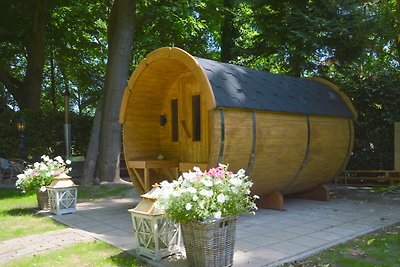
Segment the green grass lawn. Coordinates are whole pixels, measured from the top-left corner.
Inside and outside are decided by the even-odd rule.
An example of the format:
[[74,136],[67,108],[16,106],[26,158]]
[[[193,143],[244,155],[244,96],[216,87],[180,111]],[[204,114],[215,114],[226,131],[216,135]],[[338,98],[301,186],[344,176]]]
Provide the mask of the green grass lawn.
[[75,244],[59,250],[55,250],[33,256],[27,256],[7,262],[6,266],[38,266],[42,267],[65,266],[146,266],[145,263],[141,262],[131,255],[128,254],[119,249],[100,241],[94,241],[92,242],[83,242]]
[[0,241],[24,236],[33,234],[37,234],[49,231],[63,229],[65,228],[65,226],[54,221],[50,218],[38,215],[36,195],[34,194],[23,194],[20,190],[0,188]]
[[386,228],[371,234],[354,239],[348,242],[323,251],[304,260],[294,263],[285,265],[285,266],[298,267],[309,267],[313,266],[330,267],[345,267],[349,266],[354,267],[387,267],[400,266],[400,224]]
[[[100,241],[78,243],[68,247],[33,256],[27,256],[7,262],[5,266],[146,266],[143,262],[117,248]],[[53,230],[65,229],[65,226],[54,221],[50,218],[38,214],[36,194],[23,194],[20,190],[7,188],[0,188],[0,241],[34,234],[38,234]],[[132,186],[124,184],[105,184],[103,185],[80,187],[78,189],[78,202],[114,196],[124,196],[132,192]]]
[[[36,195],[34,194],[21,193],[21,190],[9,188],[0,188],[0,241],[24,236],[43,233],[49,231],[63,229],[65,226],[56,222],[50,218],[38,214]],[[113,196],[124,196],[132,191],[132,186],[128,184],[106,184],[102,185],[95,185],[84,187],[78,187],[78,202],[83,201],[91,200]]]
[[131,184],[115,184],[109,183],[111,184],[92,185],[88,186],[79,186],[78,189],[78,202],[81,201],[99,199],[114,196],[121,196],[121,197],[125,196],[133,190]]

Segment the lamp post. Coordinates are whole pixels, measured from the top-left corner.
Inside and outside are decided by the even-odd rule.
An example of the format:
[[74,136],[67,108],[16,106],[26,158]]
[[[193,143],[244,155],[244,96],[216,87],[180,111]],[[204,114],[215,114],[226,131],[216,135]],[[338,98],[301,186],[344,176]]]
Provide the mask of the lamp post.
[[64,100],[64,135],[66,154],[66,158],[68,159],[71,155],[71,127],[69,115],[70,105],[69,100],[70,102],[70,93],[68,89],[65,91]]
[[26,125],[22,115],[17,123],[17,127],[19,134],[20,141],[19,146],[19,158],[21,159],[25,159],[24,142],[24,135],[25,127]]

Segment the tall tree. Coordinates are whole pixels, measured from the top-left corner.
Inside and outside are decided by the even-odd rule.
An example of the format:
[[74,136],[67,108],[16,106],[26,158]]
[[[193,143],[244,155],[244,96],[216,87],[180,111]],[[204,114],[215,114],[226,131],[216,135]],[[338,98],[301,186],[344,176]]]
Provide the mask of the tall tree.
[[120,179],[119,170],[119,160],[121,149],[121,126],[118,121],[120,107],[124,90],[127,85],[133,40],[136,0],[115,0],[112,7],[109,25],[109,46],[108,61],[106,69],[106,75],[104,87],[104,95],[103,100],[104,104],[102,113],[99,149],[99,156],[97,164],[97,173],[101,181],[114,181]]
[[235,40],[239,37],[239,33],[236,28],[235,21],[235,4],[236,0],[223,0],[224,10],[224,17],[223,24],[221,28],[221,62],[229,62],[234,59],[235,59],[237,54]]
[[[0,32],[6,39],[14,41],[13,49],[15,54],[13,56],[12,64],[6,65],[10,62],[0,62],[0,81],[3,85],[13,96],[19,105],[20,109],[40,109],[41,86],[43,79],[43,71],[45,59],[45,33],[49,10],[48,2],[44,0],[36,0],[22,3],[18,1],[8,3],[10,6],[7,11],[16,13],[8,13],[3,16],[3,20],[9,18],[11,22],[20,19],[27,24],[23,25],[19,22],[16,24],[23,28],[11,32],[13,28],[10,24],[10,21],[5,21],[4,25],[9,25],[10,28],[3,29]],[[22,62],[25,62],[23,70],[18,73],[13,72],[13,69],[17,69]],[[23,12],[17,12],[20,7]],[[17,18],[14,17],[17,13]]]

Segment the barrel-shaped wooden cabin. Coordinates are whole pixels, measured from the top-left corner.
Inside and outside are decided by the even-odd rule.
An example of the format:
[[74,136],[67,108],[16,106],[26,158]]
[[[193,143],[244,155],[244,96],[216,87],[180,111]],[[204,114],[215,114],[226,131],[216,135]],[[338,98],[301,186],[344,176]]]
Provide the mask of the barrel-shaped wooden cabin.
[[[132,181],[141,192],[147,191],[151,184],[165,178],[176,178],[178,167],[182,171],[197,165],[204,169],[222,163],[229,164],[231,170],[245,169],[255,184],[251,191],[262,196],[277,192],[288,194],[305,191],[330,181],[340,173],[347,163],[353,144],[353,122],[356,116],[354,108],[344,93],[335,85],[325,80],[290,77],[194,57],[179,48],[164,47],[154,51],[141,61],[129,80],[123,99],[120,115],[120,122],[123,126],[123,139],[124,155]],[[161,153],[164,159],[158,159]]]

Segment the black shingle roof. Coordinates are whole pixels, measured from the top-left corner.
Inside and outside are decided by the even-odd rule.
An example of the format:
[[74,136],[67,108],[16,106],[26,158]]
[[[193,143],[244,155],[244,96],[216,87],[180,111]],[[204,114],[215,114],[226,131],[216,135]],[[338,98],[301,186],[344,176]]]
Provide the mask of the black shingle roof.
[[313,80],[282,75],[257,70],[200,58],[196,58],[199,64],[204,69],[212,87],[217,107],[234,108],[282,112],[347,117],[353,117],[353,113],[338,93],[325,84]]

